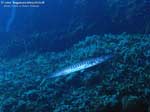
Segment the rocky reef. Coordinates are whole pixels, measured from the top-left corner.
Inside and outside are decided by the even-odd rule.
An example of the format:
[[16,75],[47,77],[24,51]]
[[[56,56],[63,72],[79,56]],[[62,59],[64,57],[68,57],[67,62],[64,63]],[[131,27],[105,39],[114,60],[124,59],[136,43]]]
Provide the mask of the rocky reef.
[[[9,60],[1,59],[0,68],[0,111],[3,112],[81,112],[146,112],[150,111],[150,67],[150,35],[140,35],[142,34],[131,35],[124,33],[125,34],[115,35],[110,34],[100,35],[96,35],[88,36],[82,41],[76,44],[71,48],[61,52],[49,52],[41,54],[36,52],[19,56],[17,58]],[[40,85],[41,81],[49,74],[68,65],[93,57],[101,56],[107,54],[111,54],[115,56],[112,59],[107,61],[102,64],[86,70],[83,72],[77,72],[64,77],[60,77],[52,79],[46,80],[44,84]]]

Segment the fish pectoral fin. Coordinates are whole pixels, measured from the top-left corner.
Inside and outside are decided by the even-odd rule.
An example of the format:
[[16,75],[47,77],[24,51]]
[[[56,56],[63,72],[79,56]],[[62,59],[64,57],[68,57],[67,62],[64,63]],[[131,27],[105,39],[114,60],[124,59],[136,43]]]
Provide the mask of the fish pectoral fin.
[[82,73],[86,70],[82,70],[80,72]]

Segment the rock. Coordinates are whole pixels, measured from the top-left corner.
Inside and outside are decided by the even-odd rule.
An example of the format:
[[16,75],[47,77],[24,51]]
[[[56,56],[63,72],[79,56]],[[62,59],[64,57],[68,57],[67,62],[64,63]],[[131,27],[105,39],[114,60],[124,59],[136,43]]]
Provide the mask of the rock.
[[39,91],[35,90],[30,90],[26,92],[25,91],[24,97],[29,100],[32,101],[36,101],[39,97]]
[[26,102],[21,100],[18,102],[18,104],[15,112],[26,112],[27,108],[26,110]]
[[124,96],[122,99],[122,112],[147,112],[147,105],[142,98],[140,98],[136,96]]
[[14,104],[15,106],[17,104],[17,100],[15,98],[11,97],[7,98],[3,103],[2,110],[2,112],[9,112],[13,111]]

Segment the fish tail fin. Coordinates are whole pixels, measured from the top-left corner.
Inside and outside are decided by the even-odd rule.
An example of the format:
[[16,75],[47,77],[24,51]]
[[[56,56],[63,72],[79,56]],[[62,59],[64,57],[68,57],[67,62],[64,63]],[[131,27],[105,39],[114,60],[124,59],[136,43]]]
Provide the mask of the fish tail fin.
[[42,86],[45,82],[46,80],[56,77],[52,75],[47,75],[49,76],[45,76],[47,77],[45,78],[41,81],[40,86]]
[[104,56],[104,60],[106,60],[110,59],[114,57],[111,53],[110,55],[108,55]]

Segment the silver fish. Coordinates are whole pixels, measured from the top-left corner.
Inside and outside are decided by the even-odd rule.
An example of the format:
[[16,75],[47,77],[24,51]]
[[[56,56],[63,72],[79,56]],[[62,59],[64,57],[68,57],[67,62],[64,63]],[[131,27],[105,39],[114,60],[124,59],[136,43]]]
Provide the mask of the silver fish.
[[51,74],[47,75],[48,76],[44,79],[42,81],[40,84],[41,86],[47,79],[52,78],[53,78],[66,75],[70,74],[74,72],[80,71],[94,66],[100,64],[113,57],[112,55],[105,55],[107,56],[103,56],[99,57],[86,60],[83,61],[69,66],[61,70],[55,72]]
[[103,56],[99,57],[86,60],[83,61],[69,66],[61,70],[55,72],[47,76],[47,78],[52,78],[66,75],[70,74],[74,72],[80,71],[94,66],[100,64],[105,61],[113,57],[111,56],[113,55],[105,55],[107,56]]

